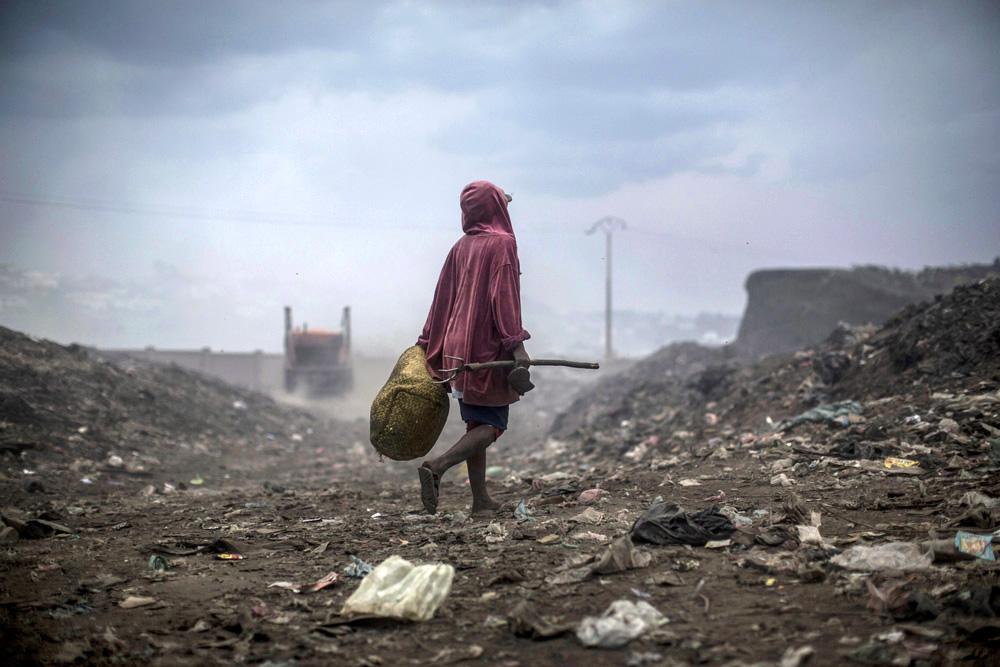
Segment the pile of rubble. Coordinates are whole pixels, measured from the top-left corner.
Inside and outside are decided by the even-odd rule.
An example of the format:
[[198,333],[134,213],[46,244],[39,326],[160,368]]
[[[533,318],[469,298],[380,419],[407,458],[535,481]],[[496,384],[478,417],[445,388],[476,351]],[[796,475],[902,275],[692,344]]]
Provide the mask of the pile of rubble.
[[[983,457],[990,448],[989,439],[1000,436],[1000,423],[989,412],[1000,378],[1000,279],[993,278],[962,286],[932,302],[907,307],[882,328],[841,326],[823,343],[790,355],[778,355],[753,364],[742,364],[726,348],[706,348],[690,343],[672,345],[577,399],[552,427],[550,438],[559,442],[559,449],[592,464],[615,454],[622,461],[634,461],[683,452],[707,456],[722,450],[745,448],[763,440],[773,444],[788,436],[814,435],[830,451],[846,448],[845,442],[867,443],[864,448],[885,453],[902,453],[903,443],[918,440],[974,447],[964,454]],[[791,428],[778,428],[782,423],[819,406],[853,401],[857,409],[830,418],[797,420]]]
[[[228,385],[221,381],[174,365],[162,365],[122,355],[103,355],[78,345],[63,346],[0,327],[0,451],[13,455],[3,459],[17,477],[24,469],[40,475],[35,485],[95,483],[104,475],[158,478],[160,470],[169,471],[171,482],[190,473],[192,478],[219,469],[219,461],[228,456],[281,456],[308,446],[323,447],[335,453],[366,439],[366,425],[357,423],[331,423],[315,419],[310,413],[280,405],[268,396]],[[355,453],[363,456],[368,449],[355,447]]]

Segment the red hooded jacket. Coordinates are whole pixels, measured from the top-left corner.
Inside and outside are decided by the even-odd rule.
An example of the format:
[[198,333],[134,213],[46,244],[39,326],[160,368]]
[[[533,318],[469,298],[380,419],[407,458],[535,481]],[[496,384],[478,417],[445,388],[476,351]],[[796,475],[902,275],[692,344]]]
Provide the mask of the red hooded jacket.
[[[531,336],[522,326],[520,301],[519,264],[516,242],[503,190],[489,182],[478,181],[465,186],[461,195],[462,224],[465,234],[452,248],[443,266],[428,317],[417,343],[426,350],[427,368],[435,380],[447,377],[439,370],[456,366],[461,362],[446,357],[457,357],[468,363],[513,359],[512,349]],[[492,369],[476,372],[462,372],[451,384],[463,393],[462,400],[470,405],[503,406],[519,401],[519,396],[505,381],[511,369]]]

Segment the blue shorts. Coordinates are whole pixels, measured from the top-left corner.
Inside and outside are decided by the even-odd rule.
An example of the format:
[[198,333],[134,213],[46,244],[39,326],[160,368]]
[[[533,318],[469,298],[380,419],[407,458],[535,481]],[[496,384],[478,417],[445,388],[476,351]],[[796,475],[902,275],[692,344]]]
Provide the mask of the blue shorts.
[[488,406],[470,405],[459,399],[458,399],[462,421],[468,422],[474,422],[478,424],[489,425],[501,431],[507,430],[509,414],[509,406]]

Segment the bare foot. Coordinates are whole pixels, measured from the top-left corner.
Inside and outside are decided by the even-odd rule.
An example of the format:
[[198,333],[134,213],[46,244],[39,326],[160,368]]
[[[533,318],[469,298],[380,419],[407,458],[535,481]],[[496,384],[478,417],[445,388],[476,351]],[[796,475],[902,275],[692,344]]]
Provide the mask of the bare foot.
[[480,502],[474,501],[471,511],[471,515],[478,515],[491,514],[497,511],[504,505],[491,499],[488,499]]

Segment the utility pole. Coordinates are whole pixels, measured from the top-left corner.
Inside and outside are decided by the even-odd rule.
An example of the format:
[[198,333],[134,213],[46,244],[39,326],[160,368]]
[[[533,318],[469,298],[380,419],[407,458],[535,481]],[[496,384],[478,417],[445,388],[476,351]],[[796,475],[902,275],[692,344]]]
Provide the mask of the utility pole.
[[626,220],[613,216],[606,216],[595,222],[586,232],[587,236],[593,234],[600,229],[605,230],[606,240],[606,285],[605,304],[606,308],[605,327],[605,360],[611,360],[613,355],[612,346],[612,233],[617,229],[627,229]]

